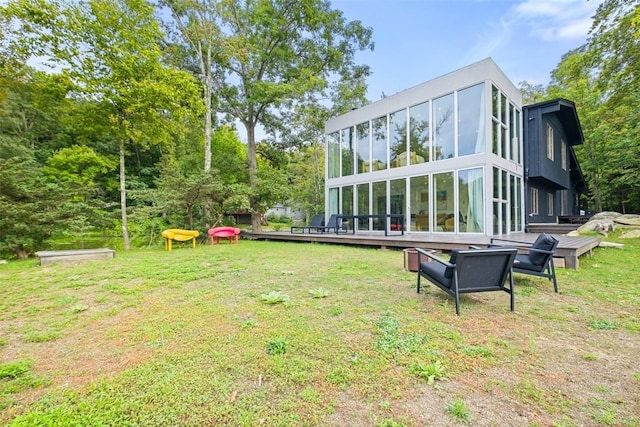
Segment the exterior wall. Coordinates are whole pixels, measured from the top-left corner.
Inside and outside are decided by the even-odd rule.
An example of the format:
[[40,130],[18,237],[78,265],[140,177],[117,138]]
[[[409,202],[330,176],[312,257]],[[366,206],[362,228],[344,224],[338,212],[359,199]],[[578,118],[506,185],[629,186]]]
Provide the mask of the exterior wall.
[[[328,121],[325,126],[327,141],[325,199],[325,214],[400,213],[405,215],[406,232],[470,232],[491,235],[524,230],[523,193],[521,94],[490,58],[370,104]],[[477,144],[462,145],[463,135],[474,119],[465,114],[465,95],[470,92],[483,94],[475,98],[482,106],[476,120],[476,136],[467,131],[466,141],[477,137]],[[428,150],[420,151],[420,144],[414,145],[413,110],[428,111]],[[385,157],[372,155],[377,129],[383,129],[387,146]],[[444,124],[450,120],[452,139],[457,142],[454,149],[438,144],[446,141]],[[374,220],[357,223],[358,229],[377,231],[385,228]],[[444,222],[443,211],[452,216],[453,225]],[[482,213],[475,199],[477,194],[482,194]],[[449,104],[452,111],[441,112]],[[496,105],[503,105],[505,109],[494,109]],[[404,126],[404,135],[396,130]],[[392,131],[396,137],[395,144],[391,136]],[[485,145],[479,149],[481,140]]]
[[[523,107],[525,144],[524,161],[526,166],[525,205],[527,223],[556,223],[558,215],[579,215],[579,194],[586,189],[580,187],[584,182],[573,149],[574,145],[582,144],[582,133],[573,102],[560,99]],[[552,136],[553,148],[551,159],[548,152],[550,132]]]

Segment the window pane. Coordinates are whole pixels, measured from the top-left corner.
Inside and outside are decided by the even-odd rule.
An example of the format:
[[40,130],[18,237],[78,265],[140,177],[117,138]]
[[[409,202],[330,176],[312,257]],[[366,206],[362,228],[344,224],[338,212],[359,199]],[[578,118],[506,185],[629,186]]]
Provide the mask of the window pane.
[[335,178],[340,176],[340,161],[339,138],[339,134],[337,132],[327,135],[328,155],[328,178]]
[[[386,181],[380,181],[372,183],[372,192],[373,210],[372,214],[377,215],[386,215],[386,202],[387,196],[386,185]],[[373,222],[373,230],[384,230],[384,220],[380,219],[375,219]]]
[[427,102],[410,108],[410,145],[411,159],[410,164],[415,164],[429,161],[429,150],[430,146],[429,127],[429,103]]
[[434,190],[436,197],[436,204],[435,208],[436,214],[436,230],[439,231],[453,232],[455,230],[454,207],[454,185],[453,172],[434,174]]
[[[406,211],[406,181],[403,177],[403,179],[390,180],[390,214],[400,214],[404,215]],[[390,224],[393,226],[400,226],[402,223],[400,219],[394,219],[396,218],[390,220]]]
[[458,222],[460,232],[484,232],[484,180],[482,167],[474,169],[464,170],[459,171],[459,215]]
[[370,164],[370,157],[369,134],[369,122],[365,122],[360,124],[356,126],[357,150],[357,173],[362,173],[371,171]]
[[329,191],[329,214],[338,214],[339,199],[339,195],[338,188],[330,188]]
[[485,129],[484,84],[480,84],[463,90],[458,93],[458,155],[461,156],[485,152]]
[[[357,184],[357,215],[369,215],[369,184]],[[358,230],[369,230],[369,219],[358,219]]]
[[353,186],[343,186],[342,189],[342,214],[349,215],[353,214]]
[[387,169],[387,117],[385,116],[372,121],[373,134],[372,149],[372,170],[374,171]]
[[499,94],[498,89],[494,86],[492,86],[492,113],[493,117],[497,119],[499,117],[498,113],[499,109]]
[[419,231],[429,231],[429,175],[419,176],[410,178],[410,187],[411,199],[410,203],[411,207],[411,229]]
[[342,176],[346,176],[353,175],[354,171],[353,162],[354,151],[353,142],[353,129],[352,127],[342,130]]
[[407,165],[407,115],[406,110],[402,110],[390,115],[390,127],[389,131],[390,139],[390,157],[391,167],[393,168]]
[[434,156],[436,160],[445,159],[454,157],[454,146],[455,142],[454,125],[454,97],[452,93],[443,97],[434,100],[434,121],[435,125],[434,146]]

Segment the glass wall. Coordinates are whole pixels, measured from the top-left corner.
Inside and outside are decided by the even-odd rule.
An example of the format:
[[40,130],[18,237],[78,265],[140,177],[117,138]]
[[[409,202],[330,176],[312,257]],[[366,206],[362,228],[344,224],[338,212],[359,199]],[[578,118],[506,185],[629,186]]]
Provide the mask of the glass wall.
[[425,103],[411,107],[409,111],[410,123],[410,164],[417,164],[430,161],[430,142],[429,101]]
[[384,170],[387,169],[387,117],[385,116],[372,120],[372,171]]
[[328,207],[329,211],[329,215],[335,214],[339,214],[339,209],[338,211],[339,203],[339,189],[337,188],[330,188],[329,191],[329,205]]
[[356,148],[357,168],[357,173],[365,173],[371,171],[369,133],[369,122],[356,125],[356,136],[357,144]]
[[434,180],[434,192],[436,197],[435,214],[435,231],[454,232],[455,230],[455,208],[454,181],[453,172],[433,174]]
[[327,135],[328,164],[327,167],[328,168],[327,173],[329,178],[336,178],[340,176],[340,151],[339,134],[336,132]]
[[459,91],[458,96],[458,156],[463,156],[485,152],[485,124],[486,120],[484,104],[484,84],[481,84]]
[[[369,215],[369,184],[367,183],[365,184],[359,184],[356,186],[357,194],[357,215]],[[358,220],[357,229],[362,230],[368,231],[370,228],[369,219],[362,218]]]
[[[372,187],[372,215],[386,215],[387,193],[387,188],[386,181],[379,181],[377,182],[373,182]],[[385,230],[385,219],[379,218],[373,220],[373,230]]]
[[389,125],[389,137],[390,147],[389,145],[391,167],[394,168],[396,167],[407,166],[407,114],[406,110],[400,110],[400,111],[390,114]]
[[460,232],[484,232],[485,205],[484,202],[484,172],[483,168],[473,168],[475,169],[460,170],[458,173],[458,185],[459,189],[458,202],[458,228]]
[[[406,215],[405,209],[406,205],[406,179],[401,179],[390,180],[390,214],[397,214]],[[390,230],[399,230],[402,223],[400,219],[394,218],[390,220]]]
[[434,100],[434,121],[435,125],[434,132],[434,160],[453,158],[455,154],[455,137],[454,114],[454,97],[453,93]]
[[411,209],[410,220],[410,230],[421,231],[429,231],[429,211],[429,175],[410,177],[410,192],[411,196],[410,205]]
[[342,129],[341,135],[342,139],[341,143],[342,153],[342,176],[346,176],[353,175],[354,171],[353,158],[354,154],[353,137],[353,128]]

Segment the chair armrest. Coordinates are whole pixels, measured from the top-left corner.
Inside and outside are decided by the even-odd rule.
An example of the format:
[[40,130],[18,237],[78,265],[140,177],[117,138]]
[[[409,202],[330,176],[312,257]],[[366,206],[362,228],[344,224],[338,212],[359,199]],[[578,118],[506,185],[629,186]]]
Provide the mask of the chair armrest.
[[474,245],[473,245],[469,245],[468,248],[474,250],[478,250],[485,249],[478,246]]
[[498,238],[491,238],[490,243],[491,246],[500,246],[498,245],[493,245],[494,241],[499,241],[509,243],[516,243],[522,245],[531,246],[532,244],[531,242],[527,242],[523,241],[513,240]]
[[415,248],[418,254],[418,263],[420,263],[421,254],[431,259],[432,260],[444,265],[447,267],[455,268],[455,264],[452,264],[439,258],[435,255],[436,250],[427,251],[423,249],[419,248]]

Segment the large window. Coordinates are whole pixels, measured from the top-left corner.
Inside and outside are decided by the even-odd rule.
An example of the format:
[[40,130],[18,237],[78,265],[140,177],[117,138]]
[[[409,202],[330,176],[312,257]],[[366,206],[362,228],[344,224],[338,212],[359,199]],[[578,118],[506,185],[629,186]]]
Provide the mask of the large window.
[[390,115],[389,125],[390,151],[390,160],[392,168],[404,166],[408,166],[407,143],[407,112],[403,109]]
[[462,170],[458,173],[459,188],[458,215],[458,225],[460,232],[484,232],[484,175],[482,167],[474,169]]
[[435,206],[435,213],[436,231],[455,232],[455,205],[453,172],[447,172],[434,175],[434,192],[436,197]]
[[[406,199],[406,179],[401,179],[390,180],[390,214],[398,214],[405,215]],[[401,220],[396,218],[391,218],[390,223],[392,229],[397,228],[402,224]]]
[[462,156],[485,152],[485,125],[484,84],[481,84],[459,91],[458,94],[458,155]]
[[454,95],[450,94],[434,100],[434,159],[438,160],[442,159],[446,159],[454,157],[455,141],[454,110]]
[[552,161],[554,160],[554,130],[552,126],[548,124],[547,125],[547,158]]
[[430,161],[430,142],[429,109],[429,102],[425,102],[425,103],[411,107],[410,110],[410,164],[416,164]]
[[387,117],[385,116],[372,120],[372,171],[382,170],[387,169]]
[[343,129],[341,133],[342,163],[342,176],[348,176],[354,174],[354,167],[353,163],[354,151],[353,128],[351,127],[347,129]]
[[363,173],[371,171],[369,134],[369,122],[363,123],[356,126],[356,134],[357,144],[356,148],[357,166],[357,173]]
[[[369,184],[367,183],[365,184],[358,184],[356,188],[357,190],[357,215],[369,215]],[[369,219],[361,218],[358,222],[357,226],[359,230],[369,230]]]
[[410,177],[410,190],[411,198],[410,202],[411,210],[411,222],[410,224],[411,230],[422,231],[429,231],[429,199],[429,175]]
[[339,133],[335,132],[327,135],[328,157],[328,178],[336,178],[340,176],[340,150]]
[[339,189],[337,188],[330,188],[329,191],[329,204],[328,208],[329,210],[329,214],[339,214]]
[[342,189],[342,208],[341,213],[345,215],[353,215],[353,186],[343,186]]
[[[386,181],[379,181],[372,184],[372,199],[373,203],[372,210],[372,214],[377,215],[386,215],[387,188]],[[373,230],[385,230],[385,220],[380,218],[373,220]]]

